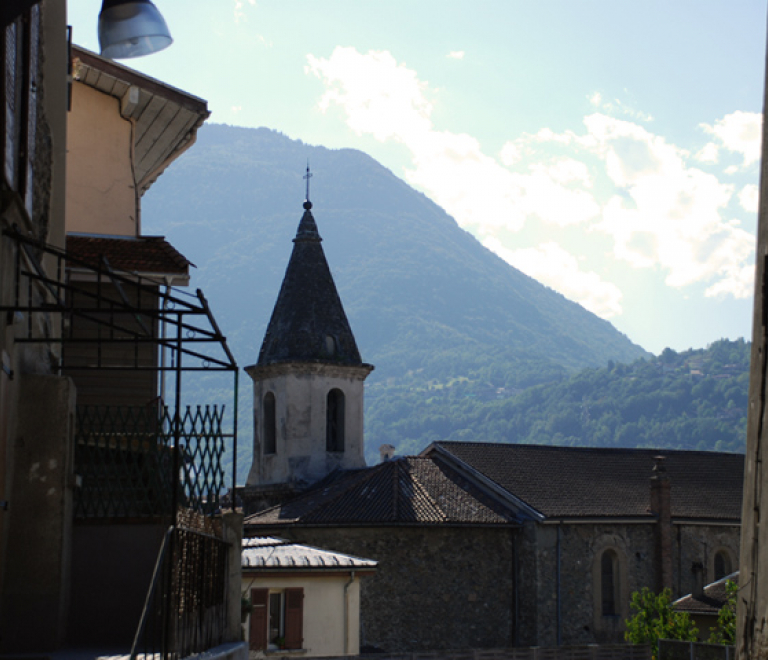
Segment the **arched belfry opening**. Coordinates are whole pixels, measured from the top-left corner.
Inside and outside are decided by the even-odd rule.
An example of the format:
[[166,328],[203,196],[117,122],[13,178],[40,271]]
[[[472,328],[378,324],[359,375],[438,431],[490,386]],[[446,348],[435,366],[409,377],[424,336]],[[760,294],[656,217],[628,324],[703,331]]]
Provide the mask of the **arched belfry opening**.
[[266,503],[295,492],[321,479],[333,470],[365,467],[363,439],[363,399],[364,381],[374,366],[363,362],[322,247],[322,239],[313,215],[307,187],[307,198],[283,281],[260,350],[257,363],[245,369],[254,382],[254,436],[253,461],[243,496]]
[[345,399],[344,394],[341,390],[334,388],[328,392],[326,406],[326,451],[331,452],[344,452],[345,419]]

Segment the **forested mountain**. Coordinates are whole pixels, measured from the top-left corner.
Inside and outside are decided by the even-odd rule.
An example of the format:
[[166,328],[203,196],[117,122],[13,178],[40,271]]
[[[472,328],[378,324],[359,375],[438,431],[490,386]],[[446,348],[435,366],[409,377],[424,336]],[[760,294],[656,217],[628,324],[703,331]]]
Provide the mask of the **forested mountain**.
[[[324,248],[363,359],[377,366],[366,386],[366,445],[370,461],[376,458],[380,443],[392,443],[400,453],[420,451],[430,440],[477,432],[477,440],[522,440],[520,427],[504,426],[504,433],[492,431],[482,410],[489,403],[488,417],[502,430],[503,405],[515,406],[521,391],[544,383],[559,383],[583,369],[605,367],[607,363],[628,364],[651,356],[605,321],[516,270],[481,245],[440,208],[361,151],[310,146],[270,130],[208,125],[200,130],[197,144],[163,174],[143,198],[143,234],[163,234],[197,266],[191,283],[203,289],[240,365],[254,364],[291,251],[304,200],[304,172],[308,159],[313,172],[311,197]],[[185,382],[187,402],[227,402],[231,386],[198,376]],[[240,387],[241,479],[250,463],[251,385],[245,376]],[[503,401],[483,401],[485,391],[517,393]],[[577,436],[565,421],[557,437],[572,443]],[[524,434],[552,443],[544,427]],[[436,414],[433,422],[425,423],[425,406]],[[595,442],[600,433],[582,441]],[[527,397],[543,396],[536,389]]]
[[720,340],[709,347],[678,353],[666,348],[660,357],[638,360],[629,365],[610,362],[605,368],[588,368],[557,382],[521,389],[509,385],[498,374],[485,382],[454,381],[448,388],[436,383],[408,394],[376,391],[377,400],[371,403],[367,425],[371,435],[387,437],[406,454],[418,451],[431,439],[589,446],[668,448],[743,452],[745,444],[750,352],[750,344],[743,341]]

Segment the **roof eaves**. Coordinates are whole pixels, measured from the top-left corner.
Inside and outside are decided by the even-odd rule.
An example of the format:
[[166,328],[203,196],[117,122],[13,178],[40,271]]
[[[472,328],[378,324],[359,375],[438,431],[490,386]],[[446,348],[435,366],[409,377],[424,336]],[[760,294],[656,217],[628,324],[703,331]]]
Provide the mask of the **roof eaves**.
[[[211,115],[207,107],[207,101],[132,69],[84,48],[73,44],[71,54],[85,65],[98,70],[116,79],[135,86],[140,87],[153,94],[158,95],[181,106],[194,113],[207,117]],[[89,84],[84,80],[80,80],[85,84]]]

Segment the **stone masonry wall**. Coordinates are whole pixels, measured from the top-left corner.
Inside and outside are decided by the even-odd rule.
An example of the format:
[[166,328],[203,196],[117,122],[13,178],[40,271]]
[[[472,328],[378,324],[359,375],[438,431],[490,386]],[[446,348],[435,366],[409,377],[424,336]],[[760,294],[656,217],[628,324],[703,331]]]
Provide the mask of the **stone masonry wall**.
[[361,647],[374,647],[390,652],[469,648],[491,648],[513,646],[513,585],[513,529],[416,527],[381,527],[377,528],[306,528],[258,530],[259,534],[274,534],[286,539],[379,561],[377,574],[362,580],[361,597]]
[[[624,621],[630,616],[629,601],[632,593],[645,587],[655,589],[654,524],[563,524],[558,534],[558,525],[539,525],[529,522],[522,533],[519,553],[520,617],[519,644],[550,646],[623,642]],[[733,570],[737,568],[739,536],[739,527],[693,525],[672,525],[673,598],[685,595],[694,589],[695,577],[691,569],[692,562],[701,562],[705,567],[705,581],[711,581],[714,552],[725,549],[733,560]],[[607,549],[615,550],[618,558],[618,613],[614,616],[603,616],[601,610],[600,575],[600,558]],[[558,587],[558,553],[560,582]],[[560,600],[558,619],[558,591]]]
[[715,580],[714,569],[714,556],[718,551],[725,552],[731,560],[732,571],[738,571],[740,543],[740,526],[723,526],[681,525],[674,526],[673,535],[674,588],[676,598],[691,593],[696,589],[696,577],[692,569],[694,562],[702,564],[704,569],[703,584],[705,585]]

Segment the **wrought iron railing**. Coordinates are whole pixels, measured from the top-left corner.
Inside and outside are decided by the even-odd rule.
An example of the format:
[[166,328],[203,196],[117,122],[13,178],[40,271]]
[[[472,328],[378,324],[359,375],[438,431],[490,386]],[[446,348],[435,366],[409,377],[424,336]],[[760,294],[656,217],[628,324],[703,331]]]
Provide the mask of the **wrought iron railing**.
[[160,550],[151,585],[131,652],[131,660],[138,657],[172,659],[177,660],[207,651],[225,641],[228,622],[228,556],[229,544],[214,536],[185,528],[171,527],[167,532]]
[[[205,443],[185,442],[184,435],[201,435],[189,427],[214,428],[221,426],[220,410],[184,408],[182,376],[193,374],[231,374],[233,379],[232,434],[221,436],[231,438],[231,488],[235,490],[237,469],[238,366],[201,290],[192,295],[164,284],[159,280],[113,269],[105,259],[98,263],[80,258],[61,249],[27,237],[14,227],[3,229],[2,236],[16,246],[10,300],[1,301],[0,310],[15,320],[14,342],[50,346],[62,375],[77,376],[98,372],[120,378],[125,374],[157,374],[161,385],[158,394],[173,405],[182,438],[176,443],[141,430],[131,437],[130,424],[123,430],[106,427],[117,436],[94,438],[92,433],[86,442],[91,448],[77,453],[90,465],[90,472],[79,475],[91,490],[80,505],[78,516],[107,516],[118,510],[127,515],[129,502],[141,516],[147,508],[167,510],[166,503],[150,504],[136,501],[136,496],[105,486],[108,472],[94,472],[94,466],[122,465],[128,472],[147,474],[132,462],[157,459],[157,465],[147,467],[159,480],[153,487],[168,487],[163,467],[170,448],[184,444],[179,471],[183,474],[192,453],[206,461],[220,446],[209,441],[213,434],[204,429]],[[192,500],[209,502],[212,484],[218,485],[218,476],[199,480],[197,469],[184,475]],[[148,459],[135,447],[148,447],[151,443],[158,448]],[[97,504],[94,493],[100,493],[109,500]],[[88,414],[98,426],[104,418]],[[70,276],[76,270],[80,279]],[[168,396],[164,389],[168,378]]]
[[221,459],[227,443],[234,436],[223,429],[224,407],[210,406],[193,408],[187,407],[177,420],[167,407],[131,407],[81,406],[77,408],[75,459],[75,471],[78,476],[78,487],[75,492],[75,516],[80,519],[135,518],[170,516],[179,506],[210,515],[220,508],[220,496],[226,488],[224,470]]

